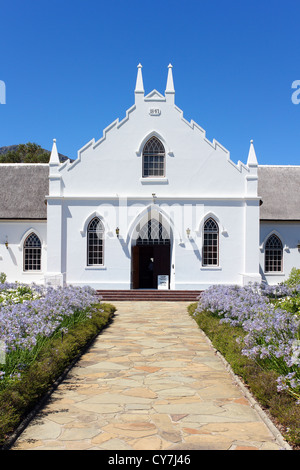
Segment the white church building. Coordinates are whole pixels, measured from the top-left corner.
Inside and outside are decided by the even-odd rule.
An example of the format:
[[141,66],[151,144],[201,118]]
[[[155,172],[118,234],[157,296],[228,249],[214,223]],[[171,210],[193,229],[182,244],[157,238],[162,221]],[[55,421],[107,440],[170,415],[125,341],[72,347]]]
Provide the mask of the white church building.
[[228,150],[215,140],[209,142],[203,129],[195,121],[188,122],[184,117],[183,111],[176,106],[172,67],[168,67],[165,94],[154,90],[145,96],[142,74],[142,65],[138,65],[135,94],[135,101],[122,120],[117,119],[103,131],[103,135],[97,142],[93,139],[80,149],[76,160],[60,162],[55,139],[49,164],[0,164],[0,272],[5,272],[8,281],[12,281],[58,284],[89,285],[96,289],[156,289],[163,287],[172,290],[202,290],[213,284],[244,284],[263,281],[272,284],[285,280],[293,267],[300,267],[300,166],[259,166],[252,141],[246,163],[232,161]]

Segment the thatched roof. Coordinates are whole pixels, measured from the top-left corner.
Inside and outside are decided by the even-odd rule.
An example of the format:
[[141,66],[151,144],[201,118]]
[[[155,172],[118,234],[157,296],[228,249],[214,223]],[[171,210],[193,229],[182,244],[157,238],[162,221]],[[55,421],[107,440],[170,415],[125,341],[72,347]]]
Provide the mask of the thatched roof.
[[258,194],[261,198],[263,203],[260,208],[260,220],[300,220],[300,166],[259,166],[258,171]]
[[0,219],[47,219],[47,208],[45,202],[45,197],[49,192],[49,181],[48,183],[49,168],[49,164],[0,164]]

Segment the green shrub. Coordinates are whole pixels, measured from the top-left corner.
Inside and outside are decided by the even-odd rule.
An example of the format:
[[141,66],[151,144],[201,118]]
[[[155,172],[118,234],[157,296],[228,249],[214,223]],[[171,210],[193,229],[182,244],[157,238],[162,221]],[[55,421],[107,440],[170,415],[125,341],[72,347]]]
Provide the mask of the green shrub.
[[293,267],[288,278],[284,283],[285,284],[290,287],[294,287],[298,285],[300,285],[300,269]]

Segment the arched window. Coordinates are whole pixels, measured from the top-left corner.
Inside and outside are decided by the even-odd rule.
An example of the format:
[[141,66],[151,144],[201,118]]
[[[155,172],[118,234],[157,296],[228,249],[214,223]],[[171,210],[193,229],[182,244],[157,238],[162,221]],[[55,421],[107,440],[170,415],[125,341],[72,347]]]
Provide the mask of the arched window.
[[159,245],[163,244],[166,245],[170,245],[170,235],[167,230],[163,227],[162,223],[155,219],[151,219],[144,225],[143,225],[139,231],[139,236],[137,239],[137,245]]
[[30,233],[25,240],[24,245],[24,271],[37,271],[41,270],[41,242],[39,238],[35,233]]
[[87,265],[103,265],[103,261],[104,261],[103,257],[104,231],[104,227],[102,221],[98,217],[94,217],[90,222],[88,226],[87,233]]
[[218,225],[214,219],[210,218],[205,221],[203,232],[203,243],[202,258],[202,262],[203,266],[218,266],[219,262],[219,232]]
[[266,240],[265,251],[265,272],[282,272],[283,248],[282,243],[278,236],[273,234]]
[[143,177],[165,177],[165,150],[163,145],[157,137],[153,136],[147,142],[144,147],[143,152]]

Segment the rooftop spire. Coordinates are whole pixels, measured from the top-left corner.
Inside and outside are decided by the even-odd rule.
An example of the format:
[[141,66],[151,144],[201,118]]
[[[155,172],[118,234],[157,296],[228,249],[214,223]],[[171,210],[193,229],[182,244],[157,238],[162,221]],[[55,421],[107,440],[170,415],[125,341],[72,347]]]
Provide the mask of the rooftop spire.
[[170,64],[169,63],[168,70],[167,84],[166,88],[165,93],[175,93],[173,78],[173,75],[172,70],[173,66]]
[[250,141],[250,146],[247,163],[247,166],[257,166],[258,164],[258,163],[254,147],[253,142],[253,140]]
[[144,90],[142,74],[142,65],[139,63],[138,67],[137,65],[138,70],[136,84],[135,93],[143,93],[144,95]]
[[60,163],[59,157],[58,155],[56,143],[56,139],[53,139],[53,144],[50,158],[50,162],[49,160],[50,165],[59,165]]

